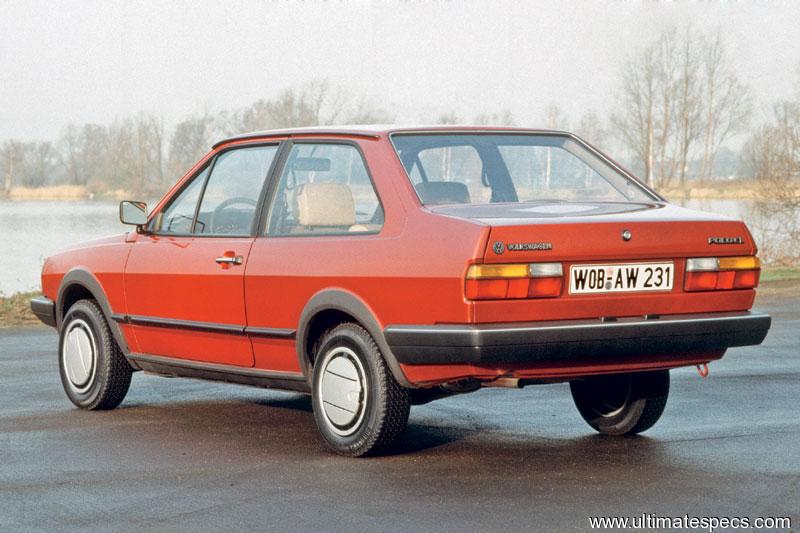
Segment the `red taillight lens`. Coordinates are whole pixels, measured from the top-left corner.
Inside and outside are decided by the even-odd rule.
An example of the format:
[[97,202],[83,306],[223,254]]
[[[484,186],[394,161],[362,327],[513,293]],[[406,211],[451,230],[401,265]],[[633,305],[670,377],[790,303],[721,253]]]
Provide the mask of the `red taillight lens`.
[[686,271],[684,291],[701,291],[743,289],[755,288],[758,284],[760,273],[760,262],[757,257],[747,256],[745,257],[704,258],[696,258],[688,259],[686,263]]
[[699,291],[714,290],[716,287],[718,276],[718,272],[688,272],[686,276],[685,287],[684,287],[686,291]]
[[535,278],[530,280],[527,296],[532,298],[553,297],[560,296],[562,288],[563,278],[561,277],[550,277],[546,278]]
[[563,283],[563,270],[560,263],[536,263],[531,264],[473,265],[468,269],[465,290],[466,297],[471,300],[542,298],[560,296]]
[[506,298],[508,290],[508,280],[467,280],[466,287],[466,295],[468,299],[478,300],[481,299],[502,299]]
[[734,281],[733,288],[737,289],[754,288],[758,286],[760,275],[760,270],[751,270],[747,271],[742,271],[736,272]]

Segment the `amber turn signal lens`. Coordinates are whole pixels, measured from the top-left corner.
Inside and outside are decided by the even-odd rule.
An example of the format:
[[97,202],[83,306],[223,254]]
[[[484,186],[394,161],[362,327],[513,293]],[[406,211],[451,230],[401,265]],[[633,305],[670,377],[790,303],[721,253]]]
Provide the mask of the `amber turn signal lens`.
[[718,259],[719,263],[719,270],[746,270],[759,269],[761,265],[758,257],[750,256],[745,257],[723,257]]
[[467,275],[467,279],[498,279],[521,278],[527,278],[529,275],[529,264],[498,264],[496,265],[474,265],[470,266]]

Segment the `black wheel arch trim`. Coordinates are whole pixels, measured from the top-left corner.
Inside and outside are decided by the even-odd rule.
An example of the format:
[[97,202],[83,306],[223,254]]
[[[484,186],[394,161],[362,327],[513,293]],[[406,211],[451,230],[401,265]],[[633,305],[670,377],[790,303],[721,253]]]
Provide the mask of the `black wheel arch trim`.
[[116,320],[114,320],[114,315],[105,292],[99,280],[90,272],[82,268],[76,268],[69,271],[62,279],[59,288],[55,308],[56,327],[60,331],[63,322],[64,314],[63,305],[65,296],[70,289],[76,286],[80,286],[91,294],[103,313],[112,335],[127,359],[131,351]]
[[308,356],[308,345],[309,329],[315,317],[326,311],[338,311],[351,316],[373,337],[395,379],[403,386],[409,388],[415,387],[406,377],[385,338],[383,329],[368,305],[360,298],[347,290],[330,288],[320,291],[309,300],[301,313],[296,338],[296,347],[299,364],[302,371],[309,383],[313,374],[311,363]]

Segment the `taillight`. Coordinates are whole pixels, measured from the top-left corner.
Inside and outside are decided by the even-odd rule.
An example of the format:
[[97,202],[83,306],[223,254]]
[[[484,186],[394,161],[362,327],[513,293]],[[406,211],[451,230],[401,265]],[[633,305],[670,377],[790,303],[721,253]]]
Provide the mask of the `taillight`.
[[717,258],[711,257],[686,259],[686,273],[684,291],[702,291],[744,289],[752,289],[758,285],[760,273],[760,260],[753,256],[745,256],[741,257],[725,257]]
[[561,263],[534,263],[530,264],[509,264],[471,265],[466,276],[466,298],[473,300],[496,299],[515,299],[557,297],[561,294],[563,282],[563,269]]

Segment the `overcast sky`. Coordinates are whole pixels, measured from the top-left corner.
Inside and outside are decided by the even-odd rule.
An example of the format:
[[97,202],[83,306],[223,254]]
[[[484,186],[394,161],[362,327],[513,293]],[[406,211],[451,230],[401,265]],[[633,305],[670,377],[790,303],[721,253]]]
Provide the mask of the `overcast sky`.
[[741,77],[752,86],[762,109],[775,99],[790,97],[800,68],[800,2],[755,2],[655,3],[558,1],[554,2],[339,2],[313,3],[222,1],[107,1],[45,2],[0,0],[0,138],[51,139],[70,121],[106,123],[141,110],[161,115],[168,124],[197,111],[237,108],[313,79],[326,78],[333,84],[366,97],[395,116],[398,123],[428,121],[450,109],[465,117],[509,108],[521,124],[540,126],[547,104],[558,103],[573,119],[592,108],[605,117],[613,104],[623,58],[665,29],[690,23],[700,30],[722,31]]

